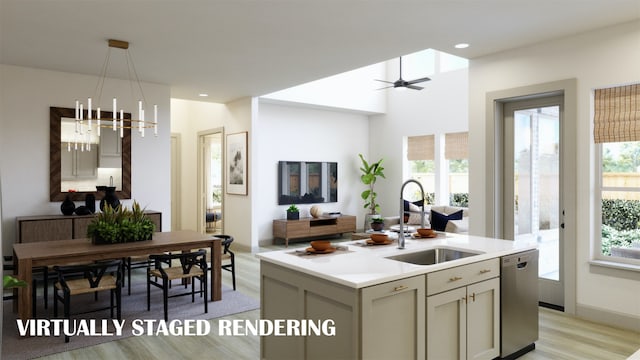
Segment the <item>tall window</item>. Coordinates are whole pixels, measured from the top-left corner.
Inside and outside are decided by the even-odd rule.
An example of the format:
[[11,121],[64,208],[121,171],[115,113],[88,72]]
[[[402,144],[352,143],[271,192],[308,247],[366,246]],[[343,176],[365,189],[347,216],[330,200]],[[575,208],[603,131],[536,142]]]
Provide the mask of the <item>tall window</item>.
[[469,191],[468,186],[468,132],[462,133],[451,133],[445,135],[445,158],[448,163],[448,191],[449,205],[454,206],[468,207],[468,195]]
[[594,93],[594,139],[600,150],[600,177],[601,235],[594,244],[595,258],[640,264],[640,84],[631,85],[604,89],[597,89]]
[[[422,186],[425,193],[425,199],[427,204],[433,204],[435,200],[435,163],[434,159],[435,139],[434,135],[426,135],[422,136],[407,137],[407,158],[409,169],[410,178],[418,181]],[[407,187],[405,191],[411,191],[402,195],[405,200],[414,201],[421,200],[419,189],[415,187]]]
[[[409,178],[419,181],[422,185],[425,192],[425,199],[428,204],[435,204],[468,207],[468,133],[459,133],[442,134],[407,137],[407,164]],[[419,188],[407,187],[408,193],[403,194],[404,199],[412,201],[420,200]],[[444,141],[444,147],[440,146]]]

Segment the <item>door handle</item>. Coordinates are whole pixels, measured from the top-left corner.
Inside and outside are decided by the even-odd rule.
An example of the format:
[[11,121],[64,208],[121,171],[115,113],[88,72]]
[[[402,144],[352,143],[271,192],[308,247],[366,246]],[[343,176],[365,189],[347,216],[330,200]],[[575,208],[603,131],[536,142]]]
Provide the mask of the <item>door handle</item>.
[[560,226],[563,230],[565,228],[565,224],[563,223],[561,223]]

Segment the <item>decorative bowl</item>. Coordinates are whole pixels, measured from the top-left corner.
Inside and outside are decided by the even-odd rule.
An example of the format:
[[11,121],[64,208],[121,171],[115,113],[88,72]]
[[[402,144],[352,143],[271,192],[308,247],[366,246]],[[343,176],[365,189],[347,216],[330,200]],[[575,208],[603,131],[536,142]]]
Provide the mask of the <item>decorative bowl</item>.
[[421,236],[431,236],[434,234],[434,230],[430,228],[418,228],[417,231]]
[[311,241],[310,244],[313,249],[317,251],[324,251],[330,248],[331,246],[331,242],[326,240],[318,240],[314,241]]
[[371,240],[377,243],[383,243],[389,240],[389,238],[387,234],[380,234],[372,233],[370,236]]

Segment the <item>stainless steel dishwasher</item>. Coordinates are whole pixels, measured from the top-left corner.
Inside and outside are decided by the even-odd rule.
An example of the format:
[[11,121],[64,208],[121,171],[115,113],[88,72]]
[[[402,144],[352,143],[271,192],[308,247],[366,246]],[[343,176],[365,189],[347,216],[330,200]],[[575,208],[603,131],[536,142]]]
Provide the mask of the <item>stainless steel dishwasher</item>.
[[535,348],[535,342],[538,338],[538,264],[539,252],[537,249],[502,257],[501,262],[501,359],[514,359]]

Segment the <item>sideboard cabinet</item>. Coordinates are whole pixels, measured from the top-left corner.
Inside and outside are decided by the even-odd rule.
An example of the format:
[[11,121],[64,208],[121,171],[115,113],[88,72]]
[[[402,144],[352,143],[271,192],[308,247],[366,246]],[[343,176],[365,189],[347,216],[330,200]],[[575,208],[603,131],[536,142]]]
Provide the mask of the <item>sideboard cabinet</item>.
[[289,239],[294,239],[314,237],[329,235],[339,235],[343,233],[355,232],[356,228],[356,217],[349,215],[342,215],[337,217],[302,218],[297,220],[285,220],[281,219],[273,220],[273,229],[274,245],[276,239],[280,238],[285,240],[285,246],[288,246]]
[[[96,215],[71,215],[70,216],[60,215],[24,216],[16,217],[16,224],[17,228],[16,235],[16,242],[20,243],[24,243],[44,241],[63,240],[87,237],[87,228]],[[148,210],[144,212],[154,223],[156,227],[156,231],[162,231],[161,212]]]

